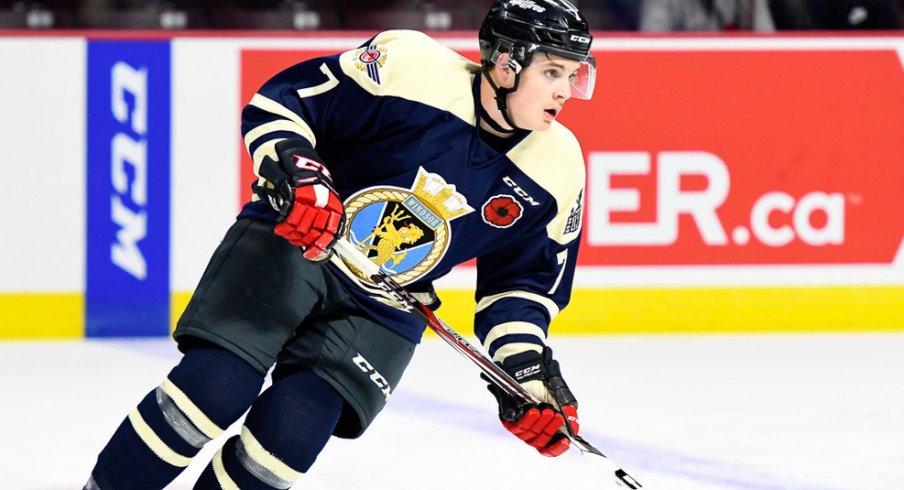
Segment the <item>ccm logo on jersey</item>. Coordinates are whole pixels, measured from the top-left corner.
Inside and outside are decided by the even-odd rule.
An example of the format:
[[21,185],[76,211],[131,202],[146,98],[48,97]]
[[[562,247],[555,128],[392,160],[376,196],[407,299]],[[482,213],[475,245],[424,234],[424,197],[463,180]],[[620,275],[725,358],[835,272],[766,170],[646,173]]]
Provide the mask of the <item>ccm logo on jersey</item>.
[[[111,246],[111,261],[120,268],[137,279],[144,280],[147,276],[146,260],[137,244],[147,236],[147,214],[148,194],[147,135],[148,105],[147,70],[134,68],[125,62],[119,61],[111,69],[112,100],[111,109],[115,119],[123,126],[113,137],[111,144],[111,178],[114,191],[111,201],[111,220],[119,226],[115,241]],[[132,106],[130,111],[127,97],[131,98]],[[126,170],[126,165],[131,167],[131,173]],[[129,130],[138,137],[130,136]]]
[[352,358],[352,362],[356,364],[364,373],[369,374],[370,379],[384,395],[386,400],[388,401],[391,395],[391,387],[388,381],[359,353],[356,353],[356,356]]
[[518,196],[524,200],[532,206],[539,206],[542,204],[534,199],[509,176],[503,176],[503,182],[511,188],[515,193]]

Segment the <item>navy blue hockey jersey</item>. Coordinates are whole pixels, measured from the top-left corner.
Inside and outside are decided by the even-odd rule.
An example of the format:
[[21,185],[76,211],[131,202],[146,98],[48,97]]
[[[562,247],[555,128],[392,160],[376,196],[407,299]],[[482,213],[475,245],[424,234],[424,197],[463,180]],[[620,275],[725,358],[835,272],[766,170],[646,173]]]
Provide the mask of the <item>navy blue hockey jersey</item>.
[[[498,361],[510,353],[530,348],[538,350],[545,340],[550,322],[568,302],[580,238],[584,175],[583,152],[572,133],[556,121],[548,131],[521,132],[500,146],[483,141],[478,124],[480,67],[420,32],[396,30],[383,32],[358,49],[296,64],[270,79],[243,110],[242,128],[244,141],[257,170],[265,154],[276,160],[275,143],[287,138],[304,138],[326,162],[347,211],[346,237],[404,286],[419,286],[441,277],[456,265],[476,257],[477,269],[475,332],[487,351]],[[354,298],[385,326],[416,343],[425,327],[334,256],[330,263],[349,284]],[[257,198],[244,208],[242,215],[274,220],[276,215]]]

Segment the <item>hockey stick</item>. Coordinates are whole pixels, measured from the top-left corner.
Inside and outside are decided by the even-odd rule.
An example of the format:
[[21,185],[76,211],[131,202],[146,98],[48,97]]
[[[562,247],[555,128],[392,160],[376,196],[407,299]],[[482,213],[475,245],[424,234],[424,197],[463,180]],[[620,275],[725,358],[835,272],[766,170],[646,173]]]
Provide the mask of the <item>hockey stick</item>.
[[[443,340],[472,362],[498,387],[514,398],[524,403],[539,405],[540,401],[523,387],[479,349],[473,346],[453,329],[439,318],[426,306],[411,295],[377,265],[369,259],[353,244],[346,239],[338,239],[334,249],[337,253],[395,299],[404,309],[414,315],[422,321]],[[619,486],[631,489],[641,489],[641,484],[584,439],[573,432],[570,424],[566,423],[567,436],[574,447],[578,448],[582,455],[590,456],[615,478],[614,482]]]

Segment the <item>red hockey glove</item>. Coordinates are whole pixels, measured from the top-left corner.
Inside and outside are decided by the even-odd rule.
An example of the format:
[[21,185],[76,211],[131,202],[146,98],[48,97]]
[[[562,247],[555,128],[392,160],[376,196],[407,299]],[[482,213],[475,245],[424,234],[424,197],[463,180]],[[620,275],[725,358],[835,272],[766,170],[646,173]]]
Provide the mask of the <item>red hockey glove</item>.
[[319,261],[327,259],[344,225],[345,215],[341,199],[334,189],[331,176],[316,152],[297,139],[290,139],[276,143],[276,151],[279,156],[279,163],[266,155],[259,169],[260,174],[273,187],[257,185],[254,191],[280,215],[280,221],[274,229],[275,233],[287,239],[290,243],[304,249],[304,255],[308,260]]
[[546,456],[554,457],[565,453],[570,445],[564,424],[566,417],[574,434],[578,434],[579,426],[577,411],[578,403],[562,377],[558,362],[552,359],[552,350],[545,346],[542,355],[534,351],[527,351],[507,357],[501,365],[504,370],[541,401],[540,405],[529,404],[523,405],[491,383],[488,387],[499,403],[499,416],[505,428]]

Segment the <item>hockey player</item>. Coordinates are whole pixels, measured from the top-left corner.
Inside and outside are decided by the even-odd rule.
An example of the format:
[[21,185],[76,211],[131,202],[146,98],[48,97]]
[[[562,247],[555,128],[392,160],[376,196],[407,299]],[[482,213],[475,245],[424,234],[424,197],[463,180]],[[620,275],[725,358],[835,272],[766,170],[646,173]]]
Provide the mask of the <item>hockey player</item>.
[[[578,432],[577,405],[545,341],[550,322],[568,302],[580,238],[584,175],[583,154],[574,136],[556,120],[569,97],[590,98],[595,72],[589,28],[575,7],[564,0],[498,0],[478,31],[482,65],[473,63],[417,31],[384,31],[353,51],[298,63],[270,79],[243,109],[242,131],[258,177],[253,196],[216,250],[174,334],[184,358],[127,416],[100,454],[85,489],[115,490],[163,488],[189,464],[193,456],[250,408],[239,434],[227,439],[198,479],[196,488],[287,489],[307,471],[331,436],[354,438],[362,434],[385,405],[412,356],[425,327],[330,251],[337,238],[346,239],[432,307],[439,305],[430,283],[464,260],[477,259],[475,334],[492,357],[545,404],[523,407],[496,390],[503,426],[546,456],[559,456],[570,446],[562,431],[565,420]],[[260,393],[266,373],[273,365],[272,386]]]

